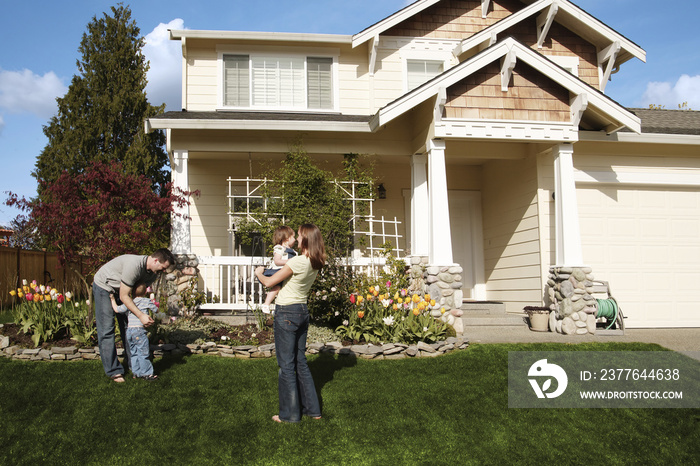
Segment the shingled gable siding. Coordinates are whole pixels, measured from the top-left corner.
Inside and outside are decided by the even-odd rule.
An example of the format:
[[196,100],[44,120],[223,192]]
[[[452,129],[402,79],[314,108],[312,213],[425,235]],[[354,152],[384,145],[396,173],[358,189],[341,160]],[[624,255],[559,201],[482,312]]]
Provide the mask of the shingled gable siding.
[[482,196],[485,272],[488,299],[505,302],[507,312],[521,312],[524,305],[537,305],[541,302],[543,286],[541,276],[538,209],[537,167],[535,156],[523,159],[513,160],[499,160],[488,162],[483,169],[484,174]]
[[553,23],[541,49],[536,48],[537,38],[535,18],[531,18],[516,25],[502,33],[499,37],[506,37],[511,36],[520,42],[532,48],[545,56],[570,56],[579,58],[578,71],[578,77],[583,81],[599,90],[599,72],[597,62],[597,51],[594,45],[557,23]]
[[448,89],[445,107],[445,118],[469,118],[566,122],[570,121],[569,92],[554,82],[523,63],[517,63],[513,73],[512,84],[506,93],[501,90],[500,75],[500,68],[497,63],[492,63]]
[[481,1],[444,0],[385,32],[385,36],[405,36],[444,39],[462,39],[478,32],[524,7],[522,3],[511,0],[501,0],[492,2],[492,6],[486,18],[482,18],[481,11]]

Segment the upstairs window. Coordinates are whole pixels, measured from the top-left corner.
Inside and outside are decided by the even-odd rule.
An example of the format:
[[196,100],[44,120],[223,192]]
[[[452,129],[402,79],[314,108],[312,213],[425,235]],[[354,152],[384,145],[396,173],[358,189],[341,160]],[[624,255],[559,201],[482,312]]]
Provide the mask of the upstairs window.
[[332,71],[334,59],[326,57],[311,57],[288,55],[279,56],[267,55],[241,55],[225,54],[223,58],[223,104],[227,107],[269,109],[307,109],[330,110],[334,108]]
[[407,60],[407,90],[409,91],[414,89],[440,74],[444,71],[444,61],[424,60]]

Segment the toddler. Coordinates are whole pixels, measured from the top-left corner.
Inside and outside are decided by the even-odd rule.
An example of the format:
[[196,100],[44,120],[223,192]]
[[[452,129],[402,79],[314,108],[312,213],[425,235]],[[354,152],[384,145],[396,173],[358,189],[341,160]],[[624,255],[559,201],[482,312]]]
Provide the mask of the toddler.
[[[262,275],[271,276],[282,268],[292,257],[296,256],[296,252],[292,248],[296,240],[294,234],[294,230],[287,226],[280,226],[275,230],[273,238],[275,245],[273,249],[273,256]],[[263,313],[270,314],[270,306],[280,290],[280,286],[277,285],[270,289],[262,306]]]
[[[153,366],[149,359],[150,353],[150,346],[147,332],[141,321],[132,313],[128,311],[127,307],[123,304],[118,306],[113,295],[110,294],[113,309],[115,313],[128,313],[128,325],[126,333],[126,341],[124,343],[129,345],[130,356],[129,363],[134,378],[141,378],[152,382],[158,378],[154,373]],[[151,299],[145,297],[147,290],[147,285],[143,284],[138,284],[133,291],[134,296],[133,301],[137,308],[148,315],[150,309],[155,313],[158,309]]]

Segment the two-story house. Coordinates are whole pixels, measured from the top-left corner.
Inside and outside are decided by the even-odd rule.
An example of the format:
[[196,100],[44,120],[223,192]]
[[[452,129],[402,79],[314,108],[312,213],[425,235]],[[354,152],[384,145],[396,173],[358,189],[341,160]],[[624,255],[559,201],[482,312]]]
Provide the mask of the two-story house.
[[[210,260],[238,255],[230,201],[233,192],[247,197],[252,189],[239,181],[260,175],[262,164],[282,159],[292,143],[300,139],[309,156],[340,165],[344,153],[371,154],[384,195],[373,204],[374,218],[398,219],[397,248],[437,266],[460,265],[464,300],[503,302],[509,312],[520,312],[525,305],[542,305],[551,266],[589,266],[597,278],[609,281],[631,327],[667,327],[700,326],[700,133],[700,112],[627,109],[605,94],[606,83],[630,60],[646,60],[645,50],[567,0],[420,0],[353,35],[189,30],[170,30],[171,38],[182,42],[182,111],[168,112],[146,121],[148,130],[165,130],[175,186],[202,191],[187,210],[189,218],[173,220],[173,247],[176,253],[191,253]],[[215,283],[225,303],[236,271],[220,268]]]

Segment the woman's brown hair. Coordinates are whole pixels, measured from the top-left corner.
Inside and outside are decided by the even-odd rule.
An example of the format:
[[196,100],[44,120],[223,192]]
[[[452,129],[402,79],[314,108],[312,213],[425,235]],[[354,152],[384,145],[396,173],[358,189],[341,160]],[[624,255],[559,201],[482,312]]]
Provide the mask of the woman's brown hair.
[[299,243],[301,251],[309,257],[313,270],[319,270],[325,265],[326,257],[324,242],[319,228],[313,224],[304,224],[299,227]]

